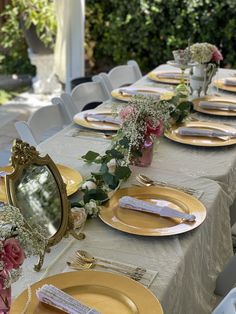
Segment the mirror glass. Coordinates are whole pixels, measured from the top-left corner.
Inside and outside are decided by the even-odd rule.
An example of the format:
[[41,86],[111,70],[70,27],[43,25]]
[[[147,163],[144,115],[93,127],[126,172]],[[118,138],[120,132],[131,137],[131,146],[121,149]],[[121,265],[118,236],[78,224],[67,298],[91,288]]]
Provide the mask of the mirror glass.
[[42,230],[44,237],[49,238],[55,235],[61,224],[62,220],[62,202],[59,189],[56,180],[48,167],[33,164],[24,169],[21,177],[16,181],[15,190],[16,202],[26,220],[32,227],[37,224]]

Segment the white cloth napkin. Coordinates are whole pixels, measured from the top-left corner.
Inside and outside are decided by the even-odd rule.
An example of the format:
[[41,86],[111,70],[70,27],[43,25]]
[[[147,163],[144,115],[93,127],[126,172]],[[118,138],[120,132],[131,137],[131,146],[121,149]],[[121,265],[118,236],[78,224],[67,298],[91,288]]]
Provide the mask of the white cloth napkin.
[[181,212],[177,210],[171,208],[167,206],[161,206],[153,204],[128,196],[123,196],[123,197],[119,199],[119,206],[125,208],[134,210],[147,212],[155,214],[157,214],[163,217],[178,218],[187,220],[192,222],[195,221],[196,217],[194,215]]
[[141,95],[151,97],[158,98],[159,100],[160,96],[160,93],[165,93],[168,91],[164,89],[150,89],[140,88],[140,90],[137,88],[120,88],[119,91],[121,94],[134,95]]
[[71,314],[101,314],[101,313],[95,310],[84,305],[77,300],[72,297],[68,294],[59,289],[52,285],[43,285],[41,288],[36,291],[36,294],[39,300],[44,303],[48,304],[65,312]]
[[185,79],[187,79],[189,76],[185,74],[183,75],[180,73],[173,73],[169,72],[171,73],[165,72],[167,73],[157,73],[157,77],[162,78],[178,79],[181,79],[183,77]]
[[202,128],[186,127],[180,127],[177,129],[177,133],[180,135],[185,136],[195,136],[214,137],[221,137],[225,136],[236,137],[236,132],[229,132],[218,130],[206,129]]
[[236,86],[236,78],[227,78],[224,80],[224,84],[227,85]]
[[236,104],[234,103],[216,102],[204,101],[200,101],[198,106],[204,109],[209,109],[216,110],[214,109],[220,110],[224,110],[235,111],[236,109]]
[[84,117],[88,119],[89,118],[102,122],[105,122],[114,124],[121,125],[121,121],[120,120],[107,115],[95,113],[86,113],[85,112]]

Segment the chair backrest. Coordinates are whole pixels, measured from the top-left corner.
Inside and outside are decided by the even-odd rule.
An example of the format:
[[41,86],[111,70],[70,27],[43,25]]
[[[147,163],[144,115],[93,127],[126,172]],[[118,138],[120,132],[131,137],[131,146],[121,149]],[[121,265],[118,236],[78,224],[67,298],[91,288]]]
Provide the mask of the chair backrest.
[[45,106],[40,108],[29,118],[28,122],[22,121],[16,122],[15,125],[16,129],[20,136],[22,140],[34,146],[38,145],[42,141],[53,135],[59,131],[65,126],[69,124],[71,120],[62,104],[61,104],[59,100],[57,104]]
[[77,85],[72,91],[71,95],[72,101],[71,105],[73,108],[72,107],[73,115],[74,115],[79,112],[81,112],[86,105],[93,102],[101,102],[105,101],[109,99],[109,94],[105,88],[103,86],[101,82],[87,82],[89,83],[85,83]]
[[104,86],[107,90],[109,94],[110,94],[112,90],[120,87],[130,85],[134,83],[142,77],[142,74],[138,65],[135,60],[132,60],[128,61],[127,65],[121,65],[114,68],[108,73],[100,73],[100,74],[93,77],[93,81],[98,82],[100,81]]

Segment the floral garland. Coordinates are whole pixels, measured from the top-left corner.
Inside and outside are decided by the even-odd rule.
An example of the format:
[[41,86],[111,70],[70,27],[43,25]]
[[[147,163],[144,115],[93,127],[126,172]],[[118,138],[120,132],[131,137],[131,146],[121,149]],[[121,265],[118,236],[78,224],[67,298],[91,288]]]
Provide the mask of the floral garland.
[[83,207],[89,216],[94,217],[98,215],[100,209],[100,205],[109,199],[110,192],[115,191],[119,186],[121,181],[127,179],[131,174],[131,169],[128,167],[133,157],[140,156],[140,145],[143,143],[145,136],[152,136],[156,138],[162,135],[165,129],[170,127],[174,123],[181,123],[188,115],[192,107],[192,103],[186,100],[180,92],[168,100],[160,100],[158,97],[137,95],[132,97],[128,105],[123,107],[118,116],[122,120],[122,125],[112,142],[111,148],[102,155],[93,151],[88,151],[85,155],[81,157],[86,163],[93,163],[101,165],[98,172],[91,172],[91,174],[85,181],[80,190],[83,194],[83,200],[71,204],[74,206]]

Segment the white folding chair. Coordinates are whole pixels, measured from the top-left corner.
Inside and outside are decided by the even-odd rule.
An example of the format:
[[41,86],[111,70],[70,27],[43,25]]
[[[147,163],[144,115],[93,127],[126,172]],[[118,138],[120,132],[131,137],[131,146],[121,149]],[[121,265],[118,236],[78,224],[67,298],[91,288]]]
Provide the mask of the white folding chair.
[[212,314],[236,314],[236,288],[232,289],[213,311]]
[[[71,111],[73,115],[73,116],[84,109],[85,106],[93,102],[101,102],[105,101],[109,99],[109,94],[105,88],[103,86],[101,82],[86,82],[88,83],[83,83],[76,86],[72,91],[71,96],[72,100],[70,104],[71,106]],[[68,100],[68,96],[66,96],[67,98]],[[64,97],[65,99],[65,94]],[[69,106],[69,101],[68,104]]]
[[61,102],[60,98],[54,98],[54,104],[46,106],[40,108],[29,118],[28,122],[23,121],[19,121],[15,123],[15,127],[22,140],[34,146],[38,145],[39,143],[53,135],[59,131],[71,122],[70,118],[67,111]]
[[100,73],[100,74],[93,77],[93,81],[97,82],[101,82],[107,90],[110,96],[111,91],[122,86],[125,86],[130,85],[134,83],[142,77],[142,74],[138,65],[136,61],[132,60],[131,60],[129,61],[128,61],[127,65],[121,65],[114,68],[108,73]]

